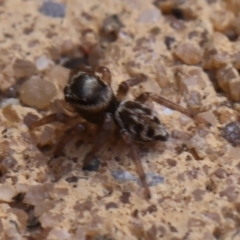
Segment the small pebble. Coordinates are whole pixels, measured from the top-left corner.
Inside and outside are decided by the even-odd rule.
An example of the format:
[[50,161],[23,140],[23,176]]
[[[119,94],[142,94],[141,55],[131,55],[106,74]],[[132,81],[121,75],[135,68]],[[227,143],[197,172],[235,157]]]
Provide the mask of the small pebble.
[[217,70],[216,74],[216,78],[220,87],[223,91],[228,92],[229,90],[229,84],[230,80],[237,78],[239,75],[237,71],[234,67],[230,66],[225,66],[227,67],[222,68],[218,70]]
[[41,203],[46,199],[47,201],[49,198],[49,193],[53,191],[53,184],[51,183],[44,183],[46,184],[31,185],[28,190],[25,196],[24,197],[23,202],[27,204],[33,205],[37,205]]
[[215,30],[222,32],[226,31],[227,29],[232,27],[233,23],[234,16],[232,12],[225,10],[219,10],[217,11],[213,11],[210,16],[210,19],[212,23]]
[[31,62],[26,60],[20,59],[16,59],[13,65],[14,76],[18,78],[26,78],[30,77],[37,72],[37,69],[35,65]]
[[187,96],[186,101],[188,106],[191,111],[195,112],[199,111],[200,108],[202,104],[201,101],[201,94],[197,91],[191,91]]
[[[134,175],[127,171],[123,171],[120,170],[116,171],[112,171],[112,175],[116,180],[121,181],[136,181],[139,186],[141,186],[142,185],[140,180],[139,177]],[[155,173],[146,173],[147,183],[148,181],[149,186],[155,186],[155,185],[164,183],[164,177]]]
[[51,100],[55,97],[56,93],[56,88],[54,84],[46,80],[42,79],[38,77],[34,77],[24,82],[20,88],[20,100],[25,104],[28,106],[32,107],[36,107],[38,109],[46,109],[50,104]]
[[28,127],[30,127],[32,123],[38,120],[40,118],[38,116],[30,112],[28,113],[27,113],[23,119],[23,123]]
[[2,100],[0,104],[0,108],[3,108],[9,105],[20,105],[20,103],[18,99],[14,98],[9,98]]
[[58,65],[55,66],[50,70],[49,75],[49,79],[53,82],[54,82],[58,85],[61,90],[63,90],[63,89],[67,83],[69,77],[69,73],[70,73],[69,69],[63,67]]
[[136,180],[136,176],[135,176],[129,172],[127,171],[123,171],[119,170],[117,171],[112,171],[112,176],[117,180],[121,181]]
[[15,189],[16,188],[13,188],[10,184],[6,183],[7,184],[0,184],[0,201],[9,202],[11,202],[12,199],[17,193]]
[[2,109],[2,112],[5,118],[11,123],[20,122],[20,118],[16,110],[17,109],[14,109],[12,105],[8,105]]
[[233,55],[233,64],[236,69],[240,70],[240,52],[239,52]]
[[[228,53],[224,52],[225,53],[217,53],[212,56],[212,62],[213,68],[214,68],[218,69],[224,67],[228,64],[229,64],[231,59]],[[211,59],[211,56],[210,57]]]
[[165,107],[163,107],[162,113],[165,115],[172,115],[174,112],[172,109]]
[[202,51],[199,46],[196,45],[190,42],[186,42],[184,43],[180,43],[177,47],[174,52],[177,57],[186,64],[196,64],[200,63],[203,54]]
[[98,158],[94,157],[87,167],[82,170],[89,171],[98,171],[100,164],[100,162]]
[[161,64],[156,65],[156,80],[160,87],[163,88],[169,86],[170,82],[169,84],[169,79],[166,68],[163,64],[159,63]]
[[66,39],[68,40],[64,40],[61,46],[61,54],[63,55],[67,55],[72,53],[75,47],[74,44],[71,39]]
[[16,159],[10,156],[5,156],[7,157],[3,157],[3,160],[2,158],[0,166],[1,172],[2,176],[3,175],[12,170],[12,169],[17,163],[17,161],[15,160]]
[[240,77],[235,79],[234,79],[229,82],[229,87],[231,99],[235,101],[240,101]]
[[65,4],[56,2],[50,0],[45,2],[44,2],[39,10],[42,14],[48,16],[48,17],[52,17],[57,18],[57,17],[61,18],[65,16],[66,12],[66,6]]
[[153,23],[158,21],[161,15],[160,11],[156,8],[148,8],[150,9],[145,9],[140,15],[137,21],[140,23]]
[[40,71],[44,70],[48,68],[51,62],[50,58],[49,60],[45,55],[43,55],[38,58],[37,59],[35,62],[38,70]]
[[234,146],[237,146],[240,142],[240,123],[238,122],[232,122],[228,123],[223,129],[222,132],[222,136],[230,143]]
[[198,90],[203,89],[205,89],[207,84],[207,80],[206,75],[201,68],[197,67],[189,66],[184,65],[186,66],[182,66],[177,70],[176,75],[176,79],[178,83],[179,88],[181,92],[189,92],[196,89]]
[[216,117],[213,113],[212,111],[208,111],[206,112],[202,112],[197,115],[198,116],[203,119],[207,122],[211,124],[211,126],[216,126],[218,122]]
[[199,160],[200,160],[207,156],[206,149],[207,151],[208,146],[207,141],[202,137],[197,134],[196,133],[187,143],[187,145],[188,149],[192,149],[194,154],[195,151],[196,155],[196,159]]
[[53,227],[55,228],[52,228],[48,235],[48,238],[51,239],[66,240],[71,239],[71,236],[69,232],[68,231],[68,230],[58,227]]

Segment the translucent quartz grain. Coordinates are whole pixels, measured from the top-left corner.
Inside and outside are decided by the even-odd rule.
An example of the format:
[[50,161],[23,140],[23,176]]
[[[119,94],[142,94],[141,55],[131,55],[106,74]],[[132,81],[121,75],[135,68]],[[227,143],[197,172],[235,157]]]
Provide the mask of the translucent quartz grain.
[[49,75],[49,79],[57,84],[62,91],[67,83],[69,77],[69,73],[70,73],[69,69],[65,68],[61,66],[55,65],[57,66],[55,66],[50,70]]
[[27,78],[31,76],[36,73],[37,69],[35,65],[31,62],[26,60],[18,59],[17,58],[13,65],[14,76],[18,78]]
[[50,59],[49,59],[44,55],[40,56],[40,57],[36,59],[35,64],[36,62],[36,66],[39,71],[42,71],[48,68],[51,62]]
[[54,84],[46,80],[42,79],[38,77],[34,77],[24,82],[20,89],[20,100],[25,104],[28,106],[32,107],[36,107],[38,109],[46,109],[50,104],[51,100],[55,97],[56,93],[56,88]]
[[236,69],[230,65],[228,66],[227,66],[218,70],[217,70],[216,74],[216,78],[220,87],[223,91],[228,92],[229,90],[229,85],[230,81],[239,77],[239,75]]
[[13,188],[10,184],[6,183],[7,184],[0,184],[0,201],[9,202],[12,200],[12,199],[17,193],[15,189],[16,188]]
[[236,79],[231,80],[229,84],[230,94],[230,95],[232,99],[232,100],[236,101],[240,101],[240,78],[236,78]]
[[236,69],[240,69],[240,52],[239,52],[233,55],[233,64]]
[[156,8],[148,8],[150,9],[145,9],[140,15],[137,21],[141,23],[150,23],[157,22],[159,19],[161,15],[160,11]]
[[182,61],[187,64],[197,64],[201,61],[202,57],[202,52],[199,46],[196,45],[190,42],[185,42],[187,43],[180,43],[177,47],[174,52],[177,57]]

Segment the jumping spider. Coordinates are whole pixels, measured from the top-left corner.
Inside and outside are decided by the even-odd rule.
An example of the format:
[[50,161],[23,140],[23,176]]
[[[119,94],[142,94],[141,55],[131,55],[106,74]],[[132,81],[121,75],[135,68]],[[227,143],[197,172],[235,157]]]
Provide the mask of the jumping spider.
[[[121,83],[115,96],[110,86],[111,80],[111,74],[107,67],[101,66],[93,69],[87,66],[79,66],[70,73],[69,81],[64,89],[65,101],[71,104],[79,115],[90,123],[99,125],[101,128],[99,134],[96,139],[90,152],[88,152],[84,158],[82,170],[87,170],[91,161],[99,150],[107,140],[111,132],[114,123],[118,126],[121,136],[128,145],[130,149],[132,158],[136,166],[137,171],[142,184],[145,190],[146,197],[150,198],[151,196],[149,187],[146,181],[146,177],[137,153],[135,142],[143,143],[157,141],[166,141],[169,135],[168,133],[158,118],[150,108],[143,103],[150,99],[171,109],[176,110],[193,118],[198,121],[204,121],[200,117],[194,116],[191,112],[172,102],[164,98],[153,93],[147,92],[142,94],[133,101],[124,99],[130,87],[137,85],[147,80],[147,77],[143,74],[139,74],[132,78]],[[32,129],[52,122],[57,121],[67,124],[71,123],[72,127],[67,130],[55,149],[54,156],[61,155],[63,148],[71,139],[85,130],[85,124],[78,121],[80,120],[61,113],[55,113],[42,118],[34,123],[29,127]]]

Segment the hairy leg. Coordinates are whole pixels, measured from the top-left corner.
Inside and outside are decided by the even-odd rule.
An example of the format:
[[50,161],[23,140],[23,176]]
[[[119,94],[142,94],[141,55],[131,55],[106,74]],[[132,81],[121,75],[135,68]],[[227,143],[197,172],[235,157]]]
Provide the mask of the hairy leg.
[[142,103],[146,102],[149,99],[160,104],[173,110],[178,111],[192,118],[197,122],[207,124],[205,125],[210,126],[211,124],[201,117],[194,114],[190,111],[171,101],[156,94],[148,92],[145,92],[140,95],[140,96],[136,98],[136,101],[138,101]]
[[139,74],[134,77],[122,82],[119,86],[117,92],[116,96],[119,101],[125,100],[124,99],[130,88],[131,87],[135,86],[143,82],[147,81],[147,76],[143,74]]
[[131,137],[128,132],[124,129],[122,131],[121,129],[121,134],[125,142],[129,145],[131,152],[132,158],[136,166],[136,169],[142,184],[145,190],[145,194],[148,199],[151,198],[151,195],[149,187],[146,180],[146,176],[143,169],[141,162],[137,153],[137,151],[134,143]]
[[113,125],[113,121],[112,114],[108,113],[106,115],[99,134],[96,139],[93,145],[93,147],[86,155],[83,161],[83,165],[82,169],[85,170],[87,170],[90,163],[95,155],[105,143],[107,140],[111,132]]
[[30,130],[32,130],[36,128],[44,125],[47,124],[54,122],[68,123],[67,122],[74,117],[71,117],[65,114],[61,113],[55,113],[51,114],[40,119],[36,121],[29,126]]
[[68,143],[76,136],[86,130],[85,125],[80,123],[81,124],[78,124],[69,129],[67,129],[57,145],[57,146],[54,151],[54,157],[60,156],[62,153],[63,149],[67,143]]

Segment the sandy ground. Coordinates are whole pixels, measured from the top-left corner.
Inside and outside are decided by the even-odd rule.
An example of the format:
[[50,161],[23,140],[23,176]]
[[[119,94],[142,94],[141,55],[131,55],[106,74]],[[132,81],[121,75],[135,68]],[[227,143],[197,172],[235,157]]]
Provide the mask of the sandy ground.
[[[153,240],[157,239],[176,240],[191,240],[240,239],[240,204],[239,200],[240,182],[240,126],[239,121],[240,101],[240,26],[240,2],[236,0],[158,0],[153,3],[143,0],[87,0],[44,1],[40,0],[0,0],[0,134],[0,239],[7,240],[83,240],[123,240]],[[52,150],[67,127],[59,123],[49,124],[30,132],[28,126],[37,119],[51,113],[64,111],[63,88],[68,80],[69,70],[81,63],[87,63],[93,66],[102,65],[107,66],[112,74],[112,87],[115,92],[121,82],[139,73],[144,73],[149,77],[147,82],[131,89],[127,98],[132,99],[145,91],[154,92],[196,113],[211,123],[211,127],[200,124],[180,113],[154,103],[148,102],[170,133],[170,141],[138,146],[138,153],[147,176],[152,196],[150,200],[145,199],[128,147],[116,132],[96,156],[96,162],[101,162],[96,171],[86,172],[76,168],[93,144],[95,134],[93,126],[89,126],[88,132],[76,138],[64,148],[64,157],[52,158]]]

